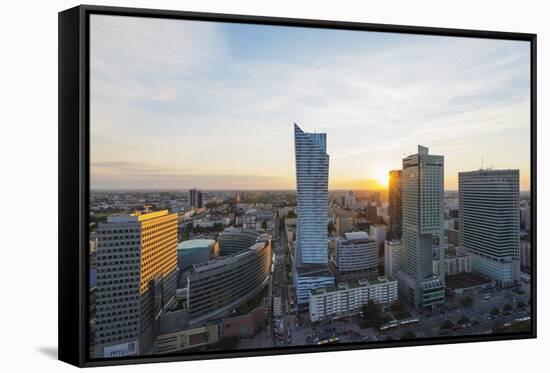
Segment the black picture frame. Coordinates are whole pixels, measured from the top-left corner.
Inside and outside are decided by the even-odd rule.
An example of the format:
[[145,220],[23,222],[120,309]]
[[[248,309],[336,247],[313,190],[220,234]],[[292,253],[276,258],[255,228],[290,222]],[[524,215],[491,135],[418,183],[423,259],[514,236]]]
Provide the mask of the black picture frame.
[[[58,322],[59,360],[81,367],[106,366],[142,363],[179,361],[334,351],[426,345],[536,338],[537,312],[536,280],[537,268],[536,253],[537,217],[537,127],[537,69],[536,34],[393,25],[335,21],[191,12],[163,10],[81,5],[59,13],[59,55],[59,95],[58,99],[59,111],[59,240],[58,253],[59,307]],[[88,248],[89,156],[89,17],[94,14],[131,16],[238,23],[368,31],[528,41],[531,49],[531,155],[531,194],[532,248],[531,252],[532,272],[532,330],[527,333],[431,338],[416,340],[382,341],[341,345],[273,348],[233,351],[207,352],[114,358],[88,359]]]

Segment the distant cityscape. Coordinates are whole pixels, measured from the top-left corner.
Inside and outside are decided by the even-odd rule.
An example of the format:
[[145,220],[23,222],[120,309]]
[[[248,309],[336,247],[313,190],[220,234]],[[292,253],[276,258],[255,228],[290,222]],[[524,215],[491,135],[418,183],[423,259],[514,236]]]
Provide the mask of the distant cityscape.
[[[289,134],[293,131],[296,184],[295,190],[216,190],[199,185],[179,190],[92,190],[90,195],[89,278],[90,358],[99,358],[339,344],[525,332],[531,330],[531,192],[520,190],[520,170],[483,168],[458,171],[458,190],[444,190],[446,154],[435,155],[422,144],[403,157],[401,169],[387,170],[388,184],[383,189],[329,190],[330,157],[326,144],[332,133],[306,132],[297,124],[288,127]],[[414,149],[401,149],[401,154]]]

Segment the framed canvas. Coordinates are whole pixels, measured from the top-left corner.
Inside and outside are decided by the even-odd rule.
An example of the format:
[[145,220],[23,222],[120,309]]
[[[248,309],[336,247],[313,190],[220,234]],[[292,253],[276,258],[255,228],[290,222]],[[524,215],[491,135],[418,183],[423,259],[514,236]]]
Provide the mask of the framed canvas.
[[532,338],[536,337],[536,34],[516,33],[95,6],[79,6],[59,13],[59,360],[82,367],[159,362]]

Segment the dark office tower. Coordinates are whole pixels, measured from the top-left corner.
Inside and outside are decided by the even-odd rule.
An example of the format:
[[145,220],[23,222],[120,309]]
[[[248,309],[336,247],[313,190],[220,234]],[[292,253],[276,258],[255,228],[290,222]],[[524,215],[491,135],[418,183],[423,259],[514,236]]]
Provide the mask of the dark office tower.
[[201,208],[203,207],[203,197],[202,192],[196,189],[190,189],[189,192],[189,203],[190,207]]
[[378,218],[378,213],[377,204],[374,202],[370,202],[366,209],[367,220],[374,224],[377,222]]
[[197,202],[196,207],[198,208],[202,208],[203,206],[203,193],[201,191],[197,191]]
[[393,170],[389,172],[389,201],[388,212],[390,221],[389,224],[390,236],[391,238],[400,240],[402,235],[402,170]]

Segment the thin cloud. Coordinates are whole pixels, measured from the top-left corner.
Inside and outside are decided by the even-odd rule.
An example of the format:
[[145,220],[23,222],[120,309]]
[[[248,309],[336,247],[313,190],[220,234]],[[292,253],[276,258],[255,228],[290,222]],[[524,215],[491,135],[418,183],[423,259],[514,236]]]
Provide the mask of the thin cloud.
[[[422,143],[445,155],[449,171],[470,169],[482,155],[499,160],[499,167],[518,167],[528,176],[529,112],[529,49],[527,43],[512,41],[333,31],[324,30],[322,36],[311,29],[304,38],[299,38],[300,29],[285,30],[296,38],[282,39],[281,28],[262,29],[277,53],[257,44],[254,33],[235,32],[245,25],[223,25],[214,23],[141,19],[101,18],[92,21],[92,80],[92,159],[97,162],[108,159],[127,162],[163,164],[166,169],[199,169],[204,173],[224,175],[239,174],[256,175],[259,179],[273,175],[288,188],[295,188],[292,122],[300,122],[307,131],[327,132],[331,175],[353,179],[359,172],[367,180],[379,167],[398,168],[404,153],[414,152],[417,144]],[[522,147],[522,151],[506,151],[514,142]],[[254,180],[242,178],[243,186],[249,186]],[[202,179],[207,187],[213,181]],[[119,177],[116,182],[123,184],[125,179]]]

